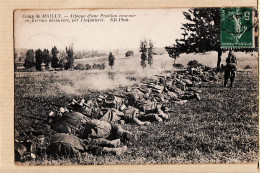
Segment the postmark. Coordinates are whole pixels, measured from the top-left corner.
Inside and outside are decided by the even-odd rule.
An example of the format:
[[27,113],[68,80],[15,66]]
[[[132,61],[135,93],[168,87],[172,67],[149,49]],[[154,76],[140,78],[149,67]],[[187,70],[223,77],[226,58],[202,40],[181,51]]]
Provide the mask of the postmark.
[[253,9],[250,7],[237,8],[231,7],[233,8],[221,8],[221,20],[220,24],[221,30],[221,48],[253,48],[254,46],[253,22]]

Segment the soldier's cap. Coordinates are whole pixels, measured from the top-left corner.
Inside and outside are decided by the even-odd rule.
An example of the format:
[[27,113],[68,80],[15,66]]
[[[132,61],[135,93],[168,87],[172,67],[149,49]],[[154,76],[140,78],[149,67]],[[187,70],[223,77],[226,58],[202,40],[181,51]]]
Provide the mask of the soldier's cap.
[[54,114],[54,112],[52,110],[49,114],[49,116],[53,116]]
[[165,112],[166,110],[166,112],[170,110],[170,108],[169,107],[164,105],[163,107]]
[[126,108],[125,104],[123,104],[120,108],[121,112],[122,111]]
[[79,104],[79,105],[83,106],[83,105],[85,102],[84,98],[83,100],[82,98]]
[[98,95],[97,101],[102,102],[104,98],[101,94],[99,97]]
[[152,82],[151,81],[148,85],[148,87],[152,88],[155,84]]
[[85,106],[90,107],[92,107],[90,106],[94,103],[93,102],[92,100],[89,100],[85,103],[84,104]]
[[144,93],[145,93],[145,94],[149,92],[147,88],[141,87],[140,86],[139,90]]
[[46,136],[42,135],[37,135],[36,138],[37,139],[39,140],[40,139],[44,138]]
[[164,81],[164,78],[160,77],[162,78],[159,78],[159,82],[162,83],[164,83],[165,79]]
[[171,77],[166,77],[166,80],[169,81],[171,80]]
[[77,102],[74,98],[71,103],[73,104],[77,103]]
[[65,109],[62,107],[60,107],[60,112],[63,113],[65,112]]
[[145,87],[149,84],[145,83],[141,83],[140,85],[141,87]]
[[20,143],[25,142],[32,142],[32,139],[27,136],[16,136],[15,138],[15,142],[22,142]]
[[110,94],[105,98],[105,103],[109,104],[114,103],[115,97],[114,95]]
[[132,88],[131,87],[127,87],[126,91],[129,92],[133,91],[132,90]]
[[30,154],[31,158],[35,159],[36,157],[37,156],[33,153]]
[[159,90],[163,90],[164,88],[164,86],[156,85],[154,85],[154,89]]

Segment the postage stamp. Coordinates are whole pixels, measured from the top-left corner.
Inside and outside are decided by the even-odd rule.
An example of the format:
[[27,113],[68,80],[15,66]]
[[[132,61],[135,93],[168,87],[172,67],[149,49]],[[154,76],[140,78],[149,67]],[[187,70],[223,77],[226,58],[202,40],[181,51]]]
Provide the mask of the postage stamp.
[[221,47],[224,48],[250,48],[254,47],[254,43],[253,24],[253,9],[249,7],[240,8],[238,7],[234,7],[232,8],[221,8],[221,23],[220,21],[221,27]]

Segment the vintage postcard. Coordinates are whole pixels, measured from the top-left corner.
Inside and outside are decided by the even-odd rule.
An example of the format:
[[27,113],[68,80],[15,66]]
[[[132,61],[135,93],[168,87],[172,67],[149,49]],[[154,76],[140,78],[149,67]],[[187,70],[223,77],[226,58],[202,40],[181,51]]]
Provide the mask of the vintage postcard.
[[15,132],[14,140],[15,164],[20,165],[118,165],[224,163],[257,163],[259,150],[258,133],[258,89],[258,9],[253,7],[208,8],[131,9],[91,9],[41,10],[14,10],[14,126]]

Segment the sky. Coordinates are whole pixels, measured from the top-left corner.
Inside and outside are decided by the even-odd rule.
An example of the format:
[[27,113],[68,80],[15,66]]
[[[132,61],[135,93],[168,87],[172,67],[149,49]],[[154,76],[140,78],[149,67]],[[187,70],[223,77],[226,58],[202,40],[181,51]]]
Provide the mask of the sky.
[[[165,47],[173,44],[176,38],[181,38],[181,23],[186,22],[182,13],[188,9],[144,9],[146,10],[138,9],[104,10],[79,10],[36,10],[30,11],[21,10],[15,11],[14,23],[15,37],[15,48],[37,49],[41,49],[45,48],[50,49],[55,45],[59,49],[65,49],[66,46],[73,44],[74,49],[79,50],[95,50],[128,49],[135,49],[139,48],[140,40],[146,39],[152,41],[155,47]],[[63,18],[67,19],[66,16],[70,16],[71,14],[78,15],[86,15],[85,19],[89,15],[116,15],[118,16],[122,14],[127,15],[135,15],[135,17],[128,18],[130,22],[111,22],[109,17],[97,17],[104,20],[104,22],[84,22],[72,23],[66,22],[62,23],[58,22],[24,22],[32,15],[36,16],[36,13],[42,17],[43,14],[60,14]]]

